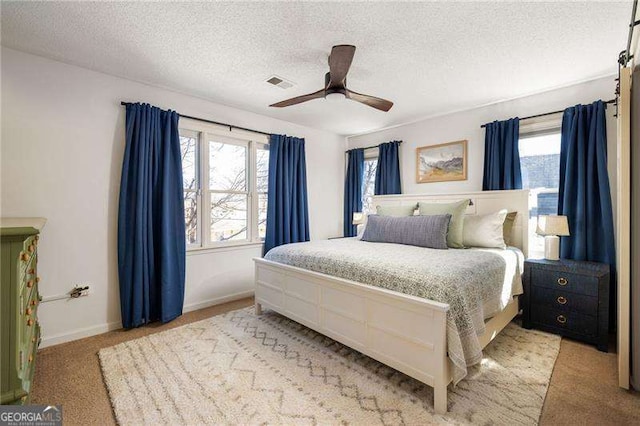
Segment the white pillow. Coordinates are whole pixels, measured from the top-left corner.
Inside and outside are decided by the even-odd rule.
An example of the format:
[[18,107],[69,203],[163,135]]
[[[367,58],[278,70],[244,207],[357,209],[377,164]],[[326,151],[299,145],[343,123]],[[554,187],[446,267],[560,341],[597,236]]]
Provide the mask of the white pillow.
[[500,212],[484,215],[473,215],[464,217],[463,236],[463,242],[464,246],[469,247],[506,248],[503,233],[503,225],[507,214],[507,210],[498,211]]

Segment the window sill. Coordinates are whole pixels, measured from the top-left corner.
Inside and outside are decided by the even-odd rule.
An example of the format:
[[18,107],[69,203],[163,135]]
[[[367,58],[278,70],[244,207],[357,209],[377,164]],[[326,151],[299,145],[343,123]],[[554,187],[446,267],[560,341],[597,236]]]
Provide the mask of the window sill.
[[214,246],[202,247],[187,248],[186,253],[187,256],[195,255],[199,255],[212,253],[216,253],[230,251],[243,250],[258,247],[262,247],[264,244],[264,242],[241,242],[237,243],[231,243],[223,245]]

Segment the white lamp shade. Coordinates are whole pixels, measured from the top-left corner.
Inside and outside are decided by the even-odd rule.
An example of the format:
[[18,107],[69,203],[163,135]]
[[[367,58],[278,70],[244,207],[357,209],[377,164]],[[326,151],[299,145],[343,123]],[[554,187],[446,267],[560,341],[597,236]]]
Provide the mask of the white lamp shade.
[[542,215],[538,217],[538,224],[536,232],[537,234],[545,236],[570,236],[567,218],[566,216],[558,215]]
[[354,212],[353,215],[352,225],[357,225],[364,224],[365,222],[365,214],[361,212]]

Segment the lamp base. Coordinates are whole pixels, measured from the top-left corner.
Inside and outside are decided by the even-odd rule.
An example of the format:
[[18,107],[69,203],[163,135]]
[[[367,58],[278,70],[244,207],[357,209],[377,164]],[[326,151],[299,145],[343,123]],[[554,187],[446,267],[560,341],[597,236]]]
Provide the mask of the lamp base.
[[559,243],[560,239],[558,236],[548,235],[545,238],[545,259],[550,260],[559,260]]

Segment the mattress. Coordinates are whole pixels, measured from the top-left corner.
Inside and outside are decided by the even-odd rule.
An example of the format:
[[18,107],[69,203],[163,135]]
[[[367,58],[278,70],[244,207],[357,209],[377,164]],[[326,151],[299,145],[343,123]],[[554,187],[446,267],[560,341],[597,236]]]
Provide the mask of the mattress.
[[440,250],[397,244],[364,242],[356,238],[345,238],[283,245],[272,249],[265,255],[265,259],[410,295],[449,304],[451,308],[447,314],[447,340],[449,356],[454,365],[453,377],[455,384],[467,375],[467,367],[479,363],[483,357],[478,337],[485,332],[485,319],[492,317],[506,307],[513,296],[522,293],[521,275],[524,257],[518,248],[498,249],[458,249]]

